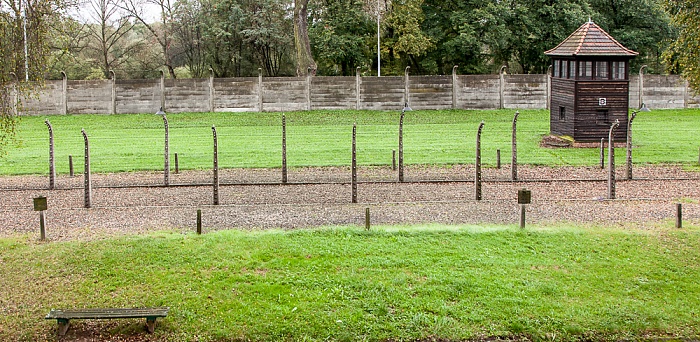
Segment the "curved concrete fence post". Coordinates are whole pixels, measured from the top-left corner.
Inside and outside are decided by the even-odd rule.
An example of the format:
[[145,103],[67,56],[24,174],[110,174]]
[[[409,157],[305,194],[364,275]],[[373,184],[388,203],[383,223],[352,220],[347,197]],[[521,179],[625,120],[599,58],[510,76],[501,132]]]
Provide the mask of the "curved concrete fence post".
[[115,114],[117,113],[116,108],[116,103],[117,99],[116,92],[116,76],[114,71],[109,69],[109,73],[111,77],[111,99],[110,110],[110,114]]
[[477,134],[476,143],[475,171],[475,199],[479,202],[482,198],[482,186],[481,157],[481,137],[484,125],[484,121],[481,121],[480,125],[479,125]]
[[516,110],[512,123],[512,147],[511,164],[511,180],[515,181],[518,179],[517,168],[517,121],[520,113]]
[[90,159],[89,140],[86,132],[83,128],[81,131],[84,139],[84,147],[85,151],[84,162],[84,208],[91,208],[92,206],[91,196],[92,192],[91,180]]
[[615,172],[614,149],[614,130],[618,128],[619,124],[619,120],[617,120],[613,123],[612,123],[609,131],[608,142],[608,199],[616,199],[615,188],[616,187],[615,180]]
[[218,143],[217,132],[215,126],[212,126],[213,140],[213,205],[219,205],[219,175],[218,170],[219,172],[218,159]]
[[49,187],[50,191],[55,189],[56,174],[55,166],[54,145],[54,135],[51,123],[47,120],[44,121],[48,129],[49,135]]
[[458,90],[458,86],[457,71],[458,65],[454,65],[452,69],[452,109],[457,109],[458,107],[457,98]]
[[60,113],[64,115],[68,114],[68,109],[67,88],[67,76],[65,72],[61,70],[62,80],[62,85],[61,104],[61,108]]

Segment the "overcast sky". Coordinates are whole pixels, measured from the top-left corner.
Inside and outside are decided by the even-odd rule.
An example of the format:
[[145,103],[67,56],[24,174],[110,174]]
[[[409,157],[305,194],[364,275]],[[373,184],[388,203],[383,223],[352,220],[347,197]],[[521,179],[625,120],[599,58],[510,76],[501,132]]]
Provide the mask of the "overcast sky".
[[[90,0],[86,1],[76,9],[71,10],[70,9],[68,13],[73,17],[82,22],[89,21],[93,21],[92,18],[96,14],[91,13],[92,7],[89,3]],[[160,12],[159,7],[153,4],[148,4],[142,7],[144,15],[146,22],[154,22],[160,20]]]

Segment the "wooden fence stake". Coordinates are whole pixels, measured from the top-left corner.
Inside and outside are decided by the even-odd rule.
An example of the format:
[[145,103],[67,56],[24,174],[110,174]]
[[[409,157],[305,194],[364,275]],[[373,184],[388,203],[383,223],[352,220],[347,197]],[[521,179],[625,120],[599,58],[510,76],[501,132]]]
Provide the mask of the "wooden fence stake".
[[71,155],[69,155],[69,175],[70,177],[74,177],[74,173],[73,156]]
[[370,208],[366,208],[365,211],[365,226],[366,230],[370,230],[371,223],[370,218]]
[[40,239],[41,241],[45,241],[46,237],[45,228],[45,217],[44,212],[43,210],[39,212],[40,214]]
[[202,231],[202,214],[201,209],[199,209],[197,210],[196,229],[197,235],[201,235]]
[[677,203],[676,206],[676,228],[682,228],[682,205],[681,203]]
[[392,150],[392,170],[395,171],[396,171],[397,167],[396,160],[396,150]]
[[520,228],[523,229],[525,228],[526,214],[526,209],[525,204],[520,204]]
[[499,149],[497,149],[497,159],[496,163],[497,169],[501,169],[501,150]]
[[175,174],[178,174],[179,172],[179,166],[178,153],[174,153],[175,165]]
[[605,139],[603,138],[601,138],[600,145],[600,160],[599,165],[600,163],[600,168],[603,169],[605,168],[604,153],[604,143]]

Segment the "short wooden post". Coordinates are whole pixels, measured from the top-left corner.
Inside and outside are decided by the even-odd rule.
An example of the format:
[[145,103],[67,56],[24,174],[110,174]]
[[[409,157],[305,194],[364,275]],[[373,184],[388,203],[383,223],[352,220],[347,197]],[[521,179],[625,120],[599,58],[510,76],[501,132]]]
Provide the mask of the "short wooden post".
[[178,174],[179,172],[179,166],[178,153],[174,153],[175,165],[175,171],[174,169],[175,174]]
[[370,230],[371,223],[370,218],[370,208],[366,208],[365,211],[365,226],[366,230]]
[[519,114],[517,110],[513,118],[512,127],[512,145],[511,168],[511,179],[514,181],[518,179],[517,170],[517,121]]
[[616,199],[615,189],[616,187],[615,174],[614,147],[614,131],[619,125],[619,120],[616,120],[611,126],[609,131],[608,146],[608,199]]
[[288,179],[287,170],[287,157],[286,130],[286,118],[285,114],[282,114],[282,183],[287,183]]
[[165,114],[163,114],[162,117],[164,124],[164,132],[165,136],[164,137],[164,185],[169,187],[170,183],[170,170],[169,147],[169,126],[167,118]]
[[404,171],[403,148],[403,125],[404,121],[405,111],[402,111],[400,118],[399,126],[398,157],[398,166],[399,178],[399,182],[404,182]]
[[603,169],[605,168],[605,159],[604,146],[605,138],[601,138],[600,143],[600,160],[599,165],[600,163],[600,168]]
[[70,177],[74,177],[74,173],[73,156],[71,155],[69,155],[69,175]]
[[497,149],[497,158],[496,163],[497,169],[501,169],[501,150],[499,149]]
[[357,203],[357,175],[356,152],[356,123],[353,124],[352,139],[352,160],[351,171],[352,175],[351,177],[352,203]]
[[45,241],[46,237],[45,228],[45,218],[44,211],[40,211],[40,239],[41,241]]
[[54,136],[51,123],[47,120],[44,121],[48,129],[49,135],[49,187],[50,191],[55,189],[56,174],[55,166],[54,149]]
[[482,186],[481,181],[482,183],[481,162],[481,136],[484,125],[484,121],[482,121],[479,126],[476,141],[476,147],[475,170],[475,199],[478,201],[482,199]]
[[676,228],[682,228],[682,205],[681,203],[677,203],[676,206]]
[[396,150],[392,150],[392,170],[395,171],[396,171],[397,167],[396,160]]
[[197,210],[196,227],[196,231],[197,235],[201,235],[202,231],[202,214],[201,209],[199,209]]
[[215,126],[212,126],[213,138],[213,144],[214,142],[213,149],[213,205],[219,205],[219,185],[218,162],[218,143],[217,134]]
[[86,132],[83,128],[81,131],[84,138],[85,151],[84,164],[84,208],[91,208],[91,182],[90,161],[89,140]]
[[520,217],[519,226],[522,230],[523,229],[525,228],[526,216],[526,209],[525,204],[520,204]]

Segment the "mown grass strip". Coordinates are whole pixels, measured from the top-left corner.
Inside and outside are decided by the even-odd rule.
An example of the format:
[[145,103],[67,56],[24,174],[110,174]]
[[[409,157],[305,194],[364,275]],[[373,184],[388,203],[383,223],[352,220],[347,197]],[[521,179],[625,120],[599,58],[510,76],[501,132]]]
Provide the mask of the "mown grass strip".
[[[78,115],[22,118],[19,125],[18,140],[0,160],[0,175],[48,174],[48,135],[44,122],[47,117],[52,123],[55,134],[57,168],[59,173],[68,174],[68,156],[73,154],[77,173],[82,171],[83,141],[80,131],[84,127],[91,140],[92,172],[113,172],[143,170],[163,170],[163,120],[155,114],[137,115]],[[184,113],[169,114],[171,154],[178,153],[181,169],[207,169],[212,167],[212,139],[211,126],[216,126],[219,139],[220,166],[225,168],[244,167],[281,167],[281,113]],[[358,165],[391,165],[391,151],[397,149],[399,112],[355,111],[313,111],[287,113],[289,167],[350,165],[350,143],[353,121],[358,123]],[[476,129],[483,119],[486,123],[482,139],[483,163],[488,166],[496,165],[496,150],[500,149],[503,164],[510,162],[512,120],[515,110],[486,110],[476,111],[457,110],[453,111],[414,111],[405,114],[405,163],[446,165],[474,163]],[[683,110],[662,110],[640,114],[634,123],[635,163],[682,163],[688,166],[698,164],[698,145],[695,127],[700,127],[700,109]],[[554,149],[538,147],[541,137],[549,133],[549,115],[547,110],[523,110],[518,121],[518,161],[524,164],[551,165],[597,165],[598,148]],[[624,163],[624,153],[617,153],[618,164]]]
[[[171,306],[170,316],[157,327],[155,337],[162,340],[219,340],[242,339],[270,341],[289,340],[406,340],[435,337],[457,340],[486,336],[523,336],[537,340],[617,339],[646,336],[697,337],[700,324],[700,233],[697,229],[628,231],[614,228],[581,228],[562,226],[523,231],[512,227],[436,226],[374,227],[372,232],[350,227],[307,230],[254,232],[224,231],[198,236],[165,233],[100,241],[39,244],[16,239],[0,239],[0,340],[41,340],[53,338],[55,323],[40,319],[53,307],[100,307]],[[111,333],[140,334],[140,323],[122,322]]]

